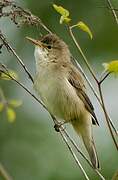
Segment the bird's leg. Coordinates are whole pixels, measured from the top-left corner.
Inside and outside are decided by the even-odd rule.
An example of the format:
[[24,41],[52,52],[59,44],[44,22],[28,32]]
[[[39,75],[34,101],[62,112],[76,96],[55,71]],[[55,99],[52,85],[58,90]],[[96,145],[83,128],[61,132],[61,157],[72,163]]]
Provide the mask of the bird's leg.
[[59,132],[60,127],[62,131],[63,130],[64,130],[65,127],[61,127],[65,124],[70,122],[68,121],[62,121],[64,122],[60,121],[57,121],[54,126],[55,131],[58,132]]

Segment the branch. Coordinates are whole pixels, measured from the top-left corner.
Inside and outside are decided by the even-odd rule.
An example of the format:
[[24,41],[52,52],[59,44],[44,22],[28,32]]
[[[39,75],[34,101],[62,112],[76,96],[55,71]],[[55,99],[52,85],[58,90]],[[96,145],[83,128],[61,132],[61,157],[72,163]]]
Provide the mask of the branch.
[[[29,10],[25,10],[16,4],[14,1],[10,0],[2,0],[0,3],[0,18],[5,17],[10,18],[11,21],[18,27],[24,24],[34,26],[40,26],[44,28],[42,29],[44,29],[49,33],[51,33],[50,29],[46,26],[43,23],[40,18],[32,14]],[[3,10],[6,8],[6,11]]]
[[98,82],[98,81],[95,74],[93,70],[89,64],[87,59],[80,46],[78,42],[77,42],[75,37],[72,31],[73,26],[68,26],[68,30],[71,37],[73,41],[80,53],[83,58],[84,61],[86,65],[93,77],[96,82]]
[[106,0],[109,8],[110,8],[111,11],[115,20],[117,25],[118,25],[118,18],[114,8],[110,0]]
[[101,87],[101,83],[98,83],[98,86],[101,100],[102,101],[102,105],[105,117],[108,127],[110,132],[115,145],[117,150],[118,150],[118,145],[115,139],[114,135],[110,126],[110,125],[107,112],[106,109],[104,101]]
[[[77,151],[86,161],[90,166],[92,169],[93,167],[91,163],[85,155],[83,154],[74,141],[70,136],[66,130],[64,128],[63,130],[65,134],[68,138]],[[105,179],[99,171],[100,170],[94,169],[93,169],[101,179],[101,180],[105,180]]]
[[62,129],[61,131],[60,129],[60,133],[63,139],[66,144],[72,155],[75,160],[75,161],[79,167],[83,174],[86,180],[90,180],[82,166],[78,159],[73,150],[69,144],[67,139],[63,133]]

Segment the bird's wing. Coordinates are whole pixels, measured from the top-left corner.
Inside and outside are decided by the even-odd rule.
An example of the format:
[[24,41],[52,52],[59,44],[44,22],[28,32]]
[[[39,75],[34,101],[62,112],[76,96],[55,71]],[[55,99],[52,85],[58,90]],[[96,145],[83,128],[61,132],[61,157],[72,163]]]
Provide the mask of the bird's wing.
[[98,121],[94,112],[94,108],[90,100],[85,91],[86,89],[84,83],[84,82],[81,75],[76,67],[72,65],[70,68],[68,80],[71,85],[75,88],[76,92],[79,97],[83,102],[85,106],[85,108],[89,111],[92,116],[92,122],[93,124],[97,124],[99,125]]

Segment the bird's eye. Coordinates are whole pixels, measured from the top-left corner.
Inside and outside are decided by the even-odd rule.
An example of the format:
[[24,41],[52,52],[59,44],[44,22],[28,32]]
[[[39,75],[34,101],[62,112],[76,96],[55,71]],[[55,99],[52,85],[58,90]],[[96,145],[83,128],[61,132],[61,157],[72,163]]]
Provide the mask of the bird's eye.
[[47,48],[50,49],[52,48],[51,45],[48,45]]

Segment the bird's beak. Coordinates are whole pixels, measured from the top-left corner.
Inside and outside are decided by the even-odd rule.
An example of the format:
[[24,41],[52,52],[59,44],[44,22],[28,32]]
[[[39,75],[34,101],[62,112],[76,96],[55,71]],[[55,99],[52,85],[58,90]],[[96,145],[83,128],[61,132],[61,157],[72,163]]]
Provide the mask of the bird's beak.
[[32,43],[37,46],[43,47],[43,44],[38,40],[32,39],[34,38],[26,37],[26,39]]

